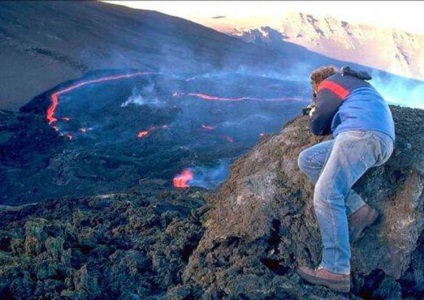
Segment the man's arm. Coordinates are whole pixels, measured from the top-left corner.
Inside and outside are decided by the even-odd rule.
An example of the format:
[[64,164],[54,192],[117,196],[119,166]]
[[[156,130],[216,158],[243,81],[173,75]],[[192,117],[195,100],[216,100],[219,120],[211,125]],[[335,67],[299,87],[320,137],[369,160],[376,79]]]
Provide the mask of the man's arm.
[[331,125],[333,118],[341,104],[342,100],[333,93],[328,90],[324,89],[317,93],[315,110],[311,111],[310,118],[310,128],[311,132],[315,135],[327,135],[331,133]]

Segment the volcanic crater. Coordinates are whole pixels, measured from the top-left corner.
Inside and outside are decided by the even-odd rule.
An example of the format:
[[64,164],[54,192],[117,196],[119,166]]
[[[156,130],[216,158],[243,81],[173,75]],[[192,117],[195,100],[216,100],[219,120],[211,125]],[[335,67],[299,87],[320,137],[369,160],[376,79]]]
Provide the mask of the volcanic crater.
[[[176,75],[136,70],[100,70],[88,73],[81,78],[63,83],[37,96],[22,107],[17,115],[6,114],[8,120],[3,122],[4,134],[9,133],[0,149],[12,170],[1,172],[6,184],[2,185],[2,203],[15,205],[41,201],[54,197],[73,197],[124,192],[142,182],[153,180],[171,188],[185,188],[191,186],[215,189],[228,175],[228,165],[236,158],[245,153],[264,135],[280,131],[282,125],[300,113],[301,109],[308,101],[308,91],[303,82],[290,81],[262,76],[227,72]],[[37,139],[39,143],[33,144],[32,139]]]

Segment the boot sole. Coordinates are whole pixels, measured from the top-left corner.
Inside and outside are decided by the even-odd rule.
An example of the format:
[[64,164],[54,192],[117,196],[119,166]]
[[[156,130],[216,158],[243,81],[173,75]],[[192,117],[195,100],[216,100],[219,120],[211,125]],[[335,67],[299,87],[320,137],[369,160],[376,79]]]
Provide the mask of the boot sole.
[[337,281],[329,279],[325,279],[314,276],[303,272],[299,270],[297,272],[301,278],[302,278],[308,282],[314,284],[326,286],[332,290],[345,293],[349,293],[350,291],[350,280],[342,281]]

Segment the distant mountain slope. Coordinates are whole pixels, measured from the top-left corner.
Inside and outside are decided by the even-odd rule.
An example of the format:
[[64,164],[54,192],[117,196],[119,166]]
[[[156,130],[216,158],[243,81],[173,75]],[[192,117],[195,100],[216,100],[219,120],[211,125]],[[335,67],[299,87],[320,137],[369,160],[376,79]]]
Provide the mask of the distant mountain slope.
[[235,30],[234,35],[250,42],[263,42],[272,47],[278,47],[283,41],[303,46],[312,51],[337,59],[356,63],[387,71],[399,75],[422,80],[424,79],[424,36],[391,29],[386,29],[363,25],[356,25],[332,18],[318,18],[311,15],[300,13],[291,13],[281,20],[281,26],[277,28],[264,27],[247,30]]
[[[289,61],[281,58],[281,54],[242,41],[189,21],[151,11],[136,10],[120,6],[94,1],[39,1],[27,2],[0,2],[0,59],[1,63],[0,100],[0,108],[16,110],[33,97],[64,81],[80,77],[85,72],[97,69],[137,68],[143,70],[150,70],[177,73],[182,72],[205,72],[214,69],[235,69],[247,65],[254,68],[275,67],[283,68]],[[257,60],[260,52],[261,60]]]

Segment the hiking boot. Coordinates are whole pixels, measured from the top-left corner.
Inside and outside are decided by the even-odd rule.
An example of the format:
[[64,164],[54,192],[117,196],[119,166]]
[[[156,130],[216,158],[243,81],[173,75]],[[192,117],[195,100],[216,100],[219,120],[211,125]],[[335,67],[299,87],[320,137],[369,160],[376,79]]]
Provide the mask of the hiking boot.
[[346,293],[349,293],[350,289],[350,275],[339,274],[333,273],[322,268],[319,268],[315,270],[305,267],[300,267],[297,271],[298,275],[303,279],[310,283],[315,284],[322,285],[327,287],[335,291]]
[[361,206],[358,210],[351,215],[348,220],[349,224],[349,236],[351,243],[358,241],[363,237],[365,229],[370,226],[375,222],[378,217],[378,212],[366,204]]

